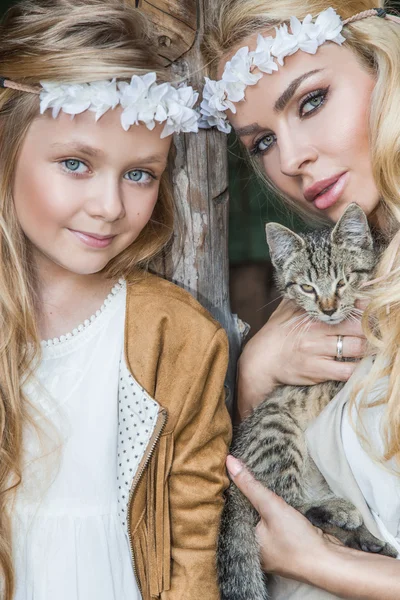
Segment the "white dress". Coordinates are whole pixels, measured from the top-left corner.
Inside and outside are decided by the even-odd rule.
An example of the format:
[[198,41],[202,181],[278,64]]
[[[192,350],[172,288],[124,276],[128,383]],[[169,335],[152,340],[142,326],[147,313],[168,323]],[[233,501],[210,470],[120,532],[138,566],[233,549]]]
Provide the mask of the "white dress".
[[71,335],[61,337],[62,341],[43,348],[43,359],[33,380],[23,387],[30,401],[33,424],[26,427],[24,438],[24,460],[22,484],[18,489],[13,510],[13,552],[16,574],[16,600],[140,600],[141,596],[134,575],[127,531],[118,515],[117,448],[119,370],[123,349],[126,291],[125,282],[116,285],[99,312]]
[[[388,464],[386,469],[372,458],[359,441],[349,416],[349,411],[345,409],[343,413],[342,428],[342,439],[346,457],[358,485],[374,517],[383,539],[396,548],[400,556],[400,475],[390,470],[397,468],[394,463]],[[365,427],[365,433],[373,449],[381,455],[384,451],[382,431],[382,422],[386,405],[379,406],[371,407],[362,413],[362,422]],[[387,386],[387,379],[382,379],[377,385],[375,392],[371,397],[371,402],[383,393],[383,387]],[[357,423],[357,411],[354,406],[352,417],[352,422]]]

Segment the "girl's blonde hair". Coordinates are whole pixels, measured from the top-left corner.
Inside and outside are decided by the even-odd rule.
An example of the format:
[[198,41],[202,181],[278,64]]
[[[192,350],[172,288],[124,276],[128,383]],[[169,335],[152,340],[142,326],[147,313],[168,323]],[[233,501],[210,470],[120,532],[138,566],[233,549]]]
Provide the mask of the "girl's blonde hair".
[[[342,33],[346,38],[345,45],[355,53],[361,64],[375,77],[376,83],[372,96],[370,111],[370,143],[373,174],[381,199],[374,215],[383,233],[389,240],[399,228],[400,218],[400,120],[397,115],[400,101],[400,25],[384,18],[370,17],[345,27]],[[387,394],[377,402],[387,405],[385,415],[385,452],[379,459],[383,462],[393,458],[400,464],[400,277],[400,254],[392,245],[398,243],[397,238],[387,249],[378,267],[377,278],[383,278],[371,289],[369,306],[364,315],[363,325],[373,350],[377,355],[367,380],[362,382],[362,394],[358,409],[360,413],[369,406],[368,396],[382,376],[389,376],[389,384]],[[315,16],[332,5],[343,20],[363,11],[378,7],[383,8],[385,2],[373,0],[221,0],[209,20],[208,34],[205,41],[205,52],[214,78],[220,64],[235,50],[246,45],[246,40],[258,32],[265,32],[295,16],[302,20],[309,12]],[[360,439],[367,444],[365,432],[360,422],[358,429]],[[352,404],[361,389],[360,385],[354,390]],[[288,198],[283,198],[295,208],[299,208]],[[262,174],[265,182],[271,186],[266,177]],[[255,168],[260,172],[260,167],[256,163]]]
[[[38,97],[32,94],[1,88],[0,93],[0,404],[0,567],[4,579],[0,585],[3,600],[11,600],[15,589],[12,557],[11,520],[8,509],[12,490],[21,481],[21,468],[23,424],[28,418],[27,402],[22,389],[23,384],[31,374],[40,355],[40,345],[36,322],[37,304],[34,266],[30,257],[29,245],[16,218],[12,195],[14,169],[25,136],[30,125],[39,113]],[[113,78],[130,80],[132,75],[156,71],[159,80],[166,81],[168,76],[154,51],[155,44],[147,22],[137,9],[121,0],[25,0],[10,9],[0,25],[0,75],[8,79],[35,86],[42,80],[80,83]],[[108,265],[105,274],[111,278],[126,276],[138,266],[147,266],[169,240],[173,231],[174,210],[171,187],[165,174],[161,182],[159,197],[152,218],[135,242]]]

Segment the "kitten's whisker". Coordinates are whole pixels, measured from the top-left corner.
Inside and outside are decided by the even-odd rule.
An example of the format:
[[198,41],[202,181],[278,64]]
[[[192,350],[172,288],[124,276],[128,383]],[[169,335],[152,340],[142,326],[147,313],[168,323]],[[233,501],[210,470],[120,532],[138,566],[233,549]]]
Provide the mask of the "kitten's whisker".
[[301,314],[291,318],[290,320],[283,324],[283,327],[287,327],[294,323],[295,323],[301,319],[305,319],[304,318],[309,315],[304,315],[303,313]]
[[282,294],[280,294],[280,295],[270,301],[256,310],[256,312],[258,312],[269,306],[271,304],[279,300],[283,299],[284,295]]
[[299,329],[301,334],[301,327],[308,321],[304,318],[303,317],[303,321],[299,323],[298,323],[292,328],[288,334],[288,336],[294,336],[295,339],[296,337],[297,336]]
[[301,322],[299,323],[293,328],[292,333],[294,333],[294,342],[295,346],[299,342],[302,335],[303,334],[307,331],[312,324],[313,321],[311,320],[310,315],[306,314]]

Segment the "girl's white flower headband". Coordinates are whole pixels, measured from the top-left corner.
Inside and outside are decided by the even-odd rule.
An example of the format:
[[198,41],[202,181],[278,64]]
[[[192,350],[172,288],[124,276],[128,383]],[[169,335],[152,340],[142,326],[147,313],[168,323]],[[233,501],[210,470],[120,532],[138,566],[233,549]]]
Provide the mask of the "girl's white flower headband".
[[290,33],[287,24],[275,27],[276,35],[264,37],[259,34],[255,51],[250,51],[248,47],[241,47],[226,65],[221,80],[215,81],[206,78],[200,112],[202,117],[199,126],[203,128],[216,127],[225,134],[231,132],[231,127],[227,119],[226,110],[236,113],[235,103],[245,99],[245,90],[247,86],[256,84],[264,74],[271,74],[278,69],[278,65],[283,66],[285,58],[300,50],[314,55],[318,48],[327,41],[335,42],[340,45],[346,40],[341,33],[344,26],[367,17],[375,16],[387,18],[400,23],[400,18],[387,15],[384,9],[378,8],[365,11],[343,21],[332,7],[320,13],[314,22],[311,14],[307,15],[302,22],[296,17],[290,17]]
[[160,138],[168,136],[174,133],[198,131],[199,113],[193,107],[197,102],[199,94],[189,86],[175,87],[169,83],[156,84],[156,73],[149,73],[142,76],[134,75],[129,83],[115,80],[78,84],[71,84],[40,81],[41,87],[28,86],[11,81],[4,77],[0,77],[0,86],[37,94],[40,96],[40,114],[51,108],[54,119],[62,111],[73,116],[88,110],[93,111],[97,120],[109,110],[119,105],[122,107],[121,122],[123,129],[127,131],[132,124],[144,123],[150,131],[159,123],[166,123]]

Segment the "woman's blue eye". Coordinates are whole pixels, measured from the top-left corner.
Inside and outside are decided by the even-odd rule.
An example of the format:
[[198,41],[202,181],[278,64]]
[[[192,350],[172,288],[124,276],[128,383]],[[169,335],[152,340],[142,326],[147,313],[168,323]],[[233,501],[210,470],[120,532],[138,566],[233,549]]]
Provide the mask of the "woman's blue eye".
[[306,114],[313,111],[315,109],[319,107],[323,102],[323,97],[320,95],[309,100],[303,105],[302,110],[303,114]]
[[148,172],[141,170],[136,169],[138,170],[133,170],[126,173],[126,178],[131,181],[138,183],[148,183],[151,178],[151,176]]
[[301,118],[309,115],[320,108],[326,101],[329,90],[329,88],[324,88],[326,89],[317,90],[311,93],[305,98],[301,104],[299,112]]
[[259,141],[256,146],[257,153],[261,153],[265,152],[273,145],[276,140],[276,138],[274,134],[268,134]]

